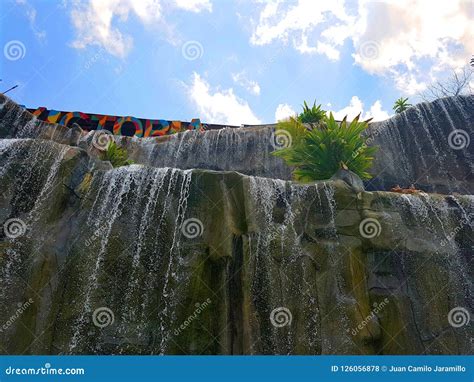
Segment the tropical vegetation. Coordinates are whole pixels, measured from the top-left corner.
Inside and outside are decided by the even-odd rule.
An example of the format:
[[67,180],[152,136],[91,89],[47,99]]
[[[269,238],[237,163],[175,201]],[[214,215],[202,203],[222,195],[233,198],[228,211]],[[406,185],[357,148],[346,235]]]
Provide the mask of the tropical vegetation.
[[355,173],[362,179],[372,178],[368,171],[372,164],[377,148],[368,146],[362,134],[368,127],[368,121],[359,121],[360,115],[348,122],[346,116],[341,123],[336,120],[331,112],[329,116],[325,116],[316,128],[308,129],[297,117],[278,123],[278,129],[287,132],[291,137],[291,144],[273,152],[273,155],[283,158],[287,164],[294,168],[293,173],[295,180],[306,182],[331,178],[340,168],[347,169]]
[[107,148],[102,155],[102,160],[106,161],[110,161],[113,167],[118,167],[130,165],[134,163],[132,160],[128,159],[128,153],[126,149],[120,147],[113,141],[109,143]]
[[303,105],[303,111],[298,116],[298,121],[302,123],[310,124],[311,125],[315,125],[321,122],[325,117],[327,112],[322,109],[321,105],[316,105],[316,102],[314,102],[312,107],[309,107],[305,100]]
[[412,105],[408,103],[408,98],[406,98],[400,97],[400,98],[396,100],[394,105],[393,108],[393,109],[397,114],[402,112],[412,106]]

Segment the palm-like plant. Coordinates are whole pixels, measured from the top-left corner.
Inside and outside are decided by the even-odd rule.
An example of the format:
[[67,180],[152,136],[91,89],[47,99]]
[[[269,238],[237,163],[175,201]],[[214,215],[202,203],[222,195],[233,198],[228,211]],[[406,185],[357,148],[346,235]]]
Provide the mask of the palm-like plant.
[[412,106],[412,105],[408,103],[408,98],[406,98],[400,97],[400,98],[396,100],[394,105],[393,108],[393,109],[397,114],[402,112]]
[[368,126],[368,121],[359,122],[359,115],[351,122],[347,123],[346,116],[342,122],[336,122],[332,113],[316,128],[311,130],[306,129],[299,121],[294,119],[278,125],[279,128],[286,130],[292,135],[292,144],[288,147],[273,152],[273,154],[284,159],[290,166],[294,167],[293,175],[296,180],[304,182],[331,178],[340,168],[346,168],[352,171],[364,179],[372,178],[368,171],[372,164],[374,152],[378,149],[374,147],[368,147],[365,139],[361,134]]
[[113,141],[109,143],[106,151],[102,155],[102,160],[110,161],[113,167],[117,167],[126,166],[134,163],[132,160],[128,159],[128,154],[126,149],[120,147]]
[[314,102],[312,107],[309,107],[305,100],[304,102],[303,107],[303,112],[298,115],[298,121],[302,123],[305,123],[313,125],[313,124],[317,124],[322,121],[325,117],[326,115],[326,111],[321,108],[321,105],[316,106],[316,102]]

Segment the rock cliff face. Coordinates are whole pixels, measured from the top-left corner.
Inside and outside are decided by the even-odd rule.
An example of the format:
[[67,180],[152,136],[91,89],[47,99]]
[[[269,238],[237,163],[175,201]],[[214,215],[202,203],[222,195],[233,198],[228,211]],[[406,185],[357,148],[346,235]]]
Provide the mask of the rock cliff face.
[[[418,188],[430,192],[474,194],[474,151],[470,142],[474,132],[474,95],[440,99],[430,103],[421,103],[385,121],[373,123],[368,131],[369,144],[379,146],[372,172],[374,178],[365,184],[368,190],[388,190],[399,183],[403,188],[413,184]],[[281,159],[271,155],[277,145],[274,134],[276,124],[240,128],[228,128],[206,132],[190,131],[168,136],[143,139],[124,137],[115,137],[127,149],[135,162],[154,167],[170,167],[184,169],[207,169],[221,171],[237,171],[243,174],[286,180],[291,180],[291,170]],[[44,137],[64,143],[78,142],[80,129],[68,129],[58,125],[52,125],[38,120],[3,96],[0,101],[3,105],[0,115],[0,137]],[[82,147],[86,149],[94,135],[82,133]]]
[[[232,171],[214,171],[203,169],[178,169],[184,162],[166,163],[152,154],[163,143],[154,143],[147,155],[144,146],[157,140],[143,141],[122,139],[124,144],[144,163],[115,169],[98,159],[92,143],[96,134],[40,123],[5,98],[0,114],[0,220],[3,226],[0,240],[0,317],[0,353],[5,354],[435,354],[472,354],[472,328],[468,317],[473,308],[473,231],[474,199],[472,195],[410,194],[359,191],[340,178],[303,185],[280,179],[252,176]],[[230,147],[239,143],[238,132],[224,132],[220,136],[234,137]],[[269,162],[255,167],[264,171]],[[246,148],[257,143],[249,138]]]
[[371,173],[375,176],[367,186],[371,189],[388,189],[394,185],[399,184],[407,186],[413,183],[419,188],[430,192],[474,194],[474,145],[471,141],[474,136],[474,95],[439,99],[431,103],[421,103],[385,121],[371,124],[369,131],[370,143],[380,147]]

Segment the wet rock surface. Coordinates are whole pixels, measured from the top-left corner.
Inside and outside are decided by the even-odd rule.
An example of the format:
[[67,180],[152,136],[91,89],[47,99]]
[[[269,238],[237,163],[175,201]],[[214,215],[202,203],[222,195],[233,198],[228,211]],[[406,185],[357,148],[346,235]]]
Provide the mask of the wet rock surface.
[[453,318],[473,310],[473,233],[474,197],[470,195],[413,194],[405,195],[381,191],[364,191],[344,179],[336,179],[304,185],[280,179],[244,175],[233,171],[189,170],[140,164],[112,169],[97,159],[91,143],[94,134],[70,134],[70,130],[56,125],[41,125],[35,138],[19,138],[29,121],[22,113],[8,117],[3,107],[2,135],[8,123],[17,132],[0,141],[0,221],[3,226],[0,242],[0,345],[1,354],[472,354],[472,323],[456,324]]
[[[408,187],[412,185],[427,192],[474,194],[474,149],[470,142],[474,134],[474,95],[439,99],[431,103],[421,103],[385,121],[371,123],[368,133],[369,145],[379,146],[371,172],[374,178],[364,183],[367,190],[388,190],[397,185]],[[126,137],[115,137],[116,142],[127,149],[134,162],[156,167],[169,167],[185,169],[207,169],[219,171],[238,171],[242,174],[287,180],[291,179],[291,170],[282,159],[270,154],[278,147],[274,134],[276,124],[240,128],[227,128],[205,132],[191,131],[162,137],[141,139]],[[0,95],[0,138],[34,138],[51,139],[61,143],[76,145],[94,150],[92,143],[98,141],[95,132],[78,132],[79,128],[71,129],[37,120],[29,113],[4,96]]]
[[371,144],[379,147],[371,172],[375,176],[367,185],[367,189],[388,189],[398,184],[403,187],[407,187],[412,184],[427,192],[474,194],[474,146],[471,141],[474,136],[474,95],[443,98],[430,103],[421,103],[385,121],[371,124],[368,135]]

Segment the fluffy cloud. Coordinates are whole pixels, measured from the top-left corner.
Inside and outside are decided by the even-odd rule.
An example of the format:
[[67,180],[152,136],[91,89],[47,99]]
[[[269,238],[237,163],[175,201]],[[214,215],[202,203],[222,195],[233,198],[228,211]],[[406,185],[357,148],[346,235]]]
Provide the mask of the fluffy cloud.
[[259,95],[260,93],[260,87],[258,83],[258,82],[251,80],[248,79],[245,73],[246,72],[241,72],[233,74],[232,73],[232,78],[234,82],[241,86],[251,93],[255,95]]
[[210,1],[208,0],[175,0],[175,5],[179,8],[189,11],[196,12],[200,12],[204,10],[208,11],[212,11],[212,5]]
[[341,120],[347,115],[349,121],[355,117],[360,113],[363,121],[372,117],[374,121],[384,120],[390,117],[389,113],[383,110],[380,100],[375,101],[373,105],[370,106],[369,110],[364,113],[364,106],[361,100],[357,96],[353,96],[350,101],[349,105],[337,111],[333,111],[333,115],[337,120]]
[[188,95],[191,100],[197,107],[201,118],[207,122],[228,125],[253,124],[257,124],[262,123],[254,113],[246,101],[241,99],[235,95],[233,89],[211,89],[210,84],[197,73],[193,73],[193,77],[191,83],[186,86]]
[[409,94],[413,94],[424,89],[427,83],[431,83],[440,72],[461,67],[467,63],[469,55],[474,49],[474,13],[469,2],[461,0],[457,1],[437,2],[422,0],[416,2],[405,0],[397,2],[363,2],[359,7],[360,18],[358,23],[357,32],[353,39],[355,50],[353,57],[356,63],[370,73],[391,75],[399,89],[405,90]]
[[[266,2],[264,7],[260,14],[259,21],[251,38],[251,43],[255,45],[264,45],[276,40],[281,40],[286,43],[291,40],[293,47],[302,53],[319,53],[324,54],[331,59],[339,59],[339,52],[336,48],[344,42],[351,30],[346,26],[353,23],[353,18],[346,13],[343,0],[328,1],[324,0],[299,0],[297,4],[284,9],[280,6],[283,2]],[[308,40],[313,36],[315,27],[322,28],[321,39],[316,41]],[[345,24],[340,27],[333,26],[334,21],[341,21]]]
[[[137,17],[140,22],[146,26],[149,26],[161,20],[163,12],[163,8],[161,0],[105,0],[97,1],[89,0],[88,2],[74,1],[72,7],[70,14],[73,25],[76,31],[76,37],[72,44],[73,48],[83,49],[90,45],[96,45],[102,47],[112,55],[123,58],[128,54],[133,45],[133,39],[130,35],[123,34],[117,24],[126,22],[128,18],[131,14]],[[164,5],[187,11],[198,12],[205,10],[211,11],[212,7],[209,0],[192,0],[188,1],[180,0],[173,2],[164,3]]]
[[291,116],[293,116],[297,113],[295,111],[290,105],[286,104],[279,104],[276,109],[275,114],[275,121],[279,121],[284,120]]
[[434,78],[447,71],[465,65],[474,48],[474,15],[471,2],[463,0],[440,1],[424,0],[375,1],[361,0],[346,7],[343,1],[300,0],[290,5],[284,2],[264,3],[250,40],[253,45],[264,45],[276,41],[286,44],[291,42],[294,48],[303,54],[322,54],[333,60],[339,59],[341,48],[346,41],[350,41],[354,49],[354,62],[369,73],[386,76],[392,79],[397,87],[408,94],[414,94],[425,88]]

